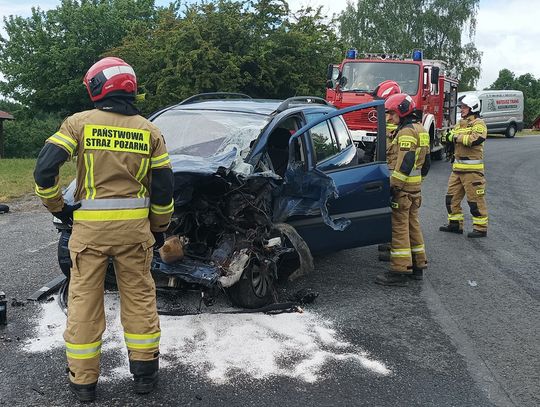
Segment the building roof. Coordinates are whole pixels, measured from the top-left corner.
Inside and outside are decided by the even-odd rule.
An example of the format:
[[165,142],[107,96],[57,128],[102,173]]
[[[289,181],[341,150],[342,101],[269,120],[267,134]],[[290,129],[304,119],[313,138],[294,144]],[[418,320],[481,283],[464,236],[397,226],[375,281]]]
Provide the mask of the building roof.
[[10,113],[3,111],[0,110],[0,120],[14,120],[14,118]]

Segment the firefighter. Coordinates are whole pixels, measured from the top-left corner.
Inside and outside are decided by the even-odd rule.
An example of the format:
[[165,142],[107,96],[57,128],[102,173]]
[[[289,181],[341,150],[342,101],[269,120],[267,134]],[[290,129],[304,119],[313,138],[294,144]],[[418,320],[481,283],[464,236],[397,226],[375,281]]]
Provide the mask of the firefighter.
[[[132,67],[119,58],[107,57],[94,64],[85,75],[84,82],[95,109],[77,113],[67,118],[56,133],[49,137],[39,155],[34,174],[37,194],[51,213],[67,224],[74,224],[69,246],[72,265],[70,275],[67,324],[64,334],[68,367],[69,387],[80,401],[95,400],[103,333],[105,328],[104,301],[104,278],[110,258],[113,262],[121,301],[121,321],[136,393],[150,393],[158,381],[160,326],[157,312],[155,285],[150,273],[153,248],[161,245],[173,211],[173,177],[170,161],[163,138],[158,128],[141,116],[133,104],[137,89],[137,79]],[[76,204],[65,202],[59,187],[59,168],[65,162],[77,157],[76,189],[74,195]]]
[[488,213],[485,199],[486,183],[484,175],[483,144],[487,136],[487,129],[484,121],[479,118],[480,108],[480,101],[476,95],[466,95],[460,98],[459,104],[462,118],[453,130],[446,135],[446,143],[455,143],[452,172],[448,182],[448,189],[445,201],[448,214],[448,224],[440,227],[440,231],[463,234],[463,224],[464,216],[461,206],[462,199],[466,195],[473,222],[473,230],[466,235],[471,238],[487,237]]
[[[390,115],[387,111],[386,116],[386,159],[390,173],[394,170],[397,154],[395,132],[398,126],[395,124],[390,122]],[[394,94],[401,93],[401,89],[398,83],[392,80],[387,80],[380,83],[375,90],[375,97],[378,99],[385,99]],[[379,254],[379,261],[390,261],[390,243],[386,243],[378,246]]]
[[[378,85],[373,92],[374,96],[374,99],[386,99],[390,96],[397,93],[401,93],[401,89],[398,83],[392,80],[385,80]],[[393,148],[391,144],[393,137],[392,135],[397,126],[386,121],[386,127],[387,131],[386,138],[387,163],[389,158],[395,156],[389,151]],[[365,154],[362,162],[372,162],[375,160],[376,142],[368,144],[365,148]]]
[[409,277],[420,281],[423,277],[423,271],[427,266],[427,261],[422,233],[419,221],[419,209],[421,205],[421,185],[423,177],[427,175],[430,166],[429,143],[429,135],[420,123],[416,123],[415,103],[409,95],[402,93],[391,95],[385,102],[385,108],[389,115],[389,121],[397,126],[396,135],[397,156],[390,180],[391,189],[392,223],[392,239],[390,255],[390,271],[377,276],[376,283],[384,285],[395,285],[402,286],[407,285]]

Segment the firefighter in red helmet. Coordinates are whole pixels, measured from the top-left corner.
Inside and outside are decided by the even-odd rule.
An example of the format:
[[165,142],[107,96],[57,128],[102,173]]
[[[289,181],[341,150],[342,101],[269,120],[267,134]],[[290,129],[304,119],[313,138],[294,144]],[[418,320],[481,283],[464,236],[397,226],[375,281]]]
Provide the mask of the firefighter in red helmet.
[[423,271],[427,266],[427,262],[423,238],[419,220],[419,209],[421,205],[421,185],[423,177],[427,175],[430,166],[429,145],[429,135],[420,123],[416,123],[415,104],[410,95],[399,93],[390,96],[385,102],[385,109],[388,114],[389,121],[397,126],[396,133],[397,156],[390,180],[392,200],[392,239],[390,255],[390,271],[377,276],[376,283],[384,285],[407,285],[409,278],[421,280],[423,276]]
[[[401,89],[398,83],[392,80],[385,80],[378,85],[372,93],[373,93],[375,99],[386,99],[390,96],[397,93],[401,93]],[[375,157],[376,143],[374,142],[365,146],[365,153],[363,158],[363,162],[370,162],[374,161]],[[387,137],[386,141],[387,155],[387,160],[392,157],[392,154],[388,155],[388,151],[391,147],[391,140],[389,139],[391,136],[391,132],[395,130],[396,126],[392,124],[387,121]]]
[[[387,111],[386,116],[386,159],[390,173],[394,170],[397,154],[396,132],[398,125],[390,122],[390,115]],[[392,80],[387,80],[380,83],[374,91],[376,99],[383,99],[385,100],[389,97],[395,94],[401,93],[401,89],[398,83]],[[379,254],[379,260],[384,261],[390,261],[390,243],[386,243],[378,246]]]
[[[173,177],[170,161],[163,138],[158,128],[141,116],[133,104],[137,89],[137,80],[133,68],[120,58],[107,57],[94,64],[85,75],[84,82],[96,109],[77,113],[67,118],[56,133],[49,137],[39,155],[34,174],[37,194],[50,212],[67,224],[74,224],[69,244],[72,265],[70,275],[67,325],[64,334],[69,372],[68,376],[70,388],[81,402],[95,400],[103,333],[105,328],[103,280],[111,258],[113,262],[121,300],[121,321],[136,393],[148,393],[155,387],[158,377],[160,328],[156,305],[155,285],[150,273],[154,246],[162,245],[173,210]],[[59,187],[58,178],[60,165],[76,156],[77,160],[75,203],[65,203]]]

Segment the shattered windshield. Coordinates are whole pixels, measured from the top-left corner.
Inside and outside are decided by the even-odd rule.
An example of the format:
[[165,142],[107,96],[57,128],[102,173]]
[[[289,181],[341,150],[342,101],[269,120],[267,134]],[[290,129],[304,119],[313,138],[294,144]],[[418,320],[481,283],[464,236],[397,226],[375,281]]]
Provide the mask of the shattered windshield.
[[382,63],[370,62],[349,62],[344,65],[342,75],[346,80],[341,89],[344,91],[362,91],[370,93],[382,82],[386,80],[394,80],[399,84],[403,92],[412,95],[416,95],[418,91],[419,79],[419,66],[415,64],[386,62]]
[[169,110],[156,118],[153,122],[161,131],[165,139],[169,154],[179,154],[203,157],[209,157],[235,148],[240,152],[249,148],[251,142],[257,138],[270,119],[269,116],[256,114],[228,111],[200,110]]

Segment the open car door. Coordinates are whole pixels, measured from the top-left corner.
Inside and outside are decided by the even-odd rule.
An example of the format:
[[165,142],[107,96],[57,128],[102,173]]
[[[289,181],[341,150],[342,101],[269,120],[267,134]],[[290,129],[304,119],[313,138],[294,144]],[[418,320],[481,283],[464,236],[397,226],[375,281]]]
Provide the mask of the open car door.
[[[290,156],[283,189],[275,204],[274,221],[285,221],[293,226],[304,239],[313,253],[320,253],[387,242],[391,241],[391,217],[389,175],[386,162],[384,107],[384,101],[376,101],[331,112],[307,124],[297,131],[289,141]],[[376,162],[334,167],[317,164],[312,141],[312,129],[337,116],[350,112],[375,107],[378,114],[378,133]],[[292,145],[300,136],[308,151],[306,163],[295,161]]]

